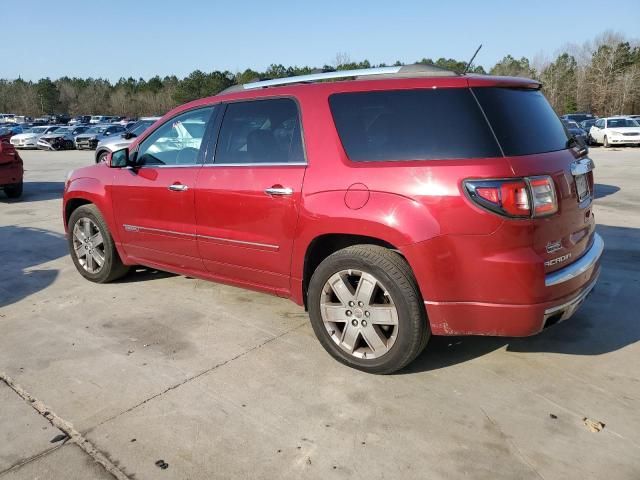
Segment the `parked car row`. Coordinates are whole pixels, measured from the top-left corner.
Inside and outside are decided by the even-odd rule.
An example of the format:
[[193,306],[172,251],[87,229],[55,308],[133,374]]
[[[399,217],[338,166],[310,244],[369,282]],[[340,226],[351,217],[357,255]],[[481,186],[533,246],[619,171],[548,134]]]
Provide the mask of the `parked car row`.
[[640,145],[640,123],[636,119],[628,117],[610,117],[606,118],[598,119],[590,129],[589,135],[592,144],[602,144],[606,149],[614,145]]
[[116,144],[118,149],[129,144],[136,137],[152,125],[160,117],[145,117],[127,127],[113,123],[90,125],[79,124],[71,125],[35,126],[27,129],[13,128],[6,128],[6,134],[12,146],[19,149],[65,150],[71,149],[86,150],[96,150],[96,162],[103,160],[107,153],[112,152]]
[[599,118],[587,113],[577,113],[575,114],[567,114],[560,117],[570,135],[587,145],[602,145],[607,148],[614,144],[617,145],[640,145],[640,115],[621,115],[603,118]]

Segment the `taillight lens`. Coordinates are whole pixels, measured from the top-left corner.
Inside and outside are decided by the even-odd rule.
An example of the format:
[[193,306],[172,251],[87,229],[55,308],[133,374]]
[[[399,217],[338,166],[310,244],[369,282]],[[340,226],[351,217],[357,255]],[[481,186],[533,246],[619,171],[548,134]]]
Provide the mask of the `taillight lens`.
[[557,198],[555,192],[555,188],[552,178],[548,176],[539,176],[513,179],[483,180],[465,180],[464,186],[471,199],[479,205],[501,215],[516,218],[522,218],[539,217],[554,214],[558,209]]
[[553,214],[557,212],[558,206],[554,184],[552,178],[548,176],[542,176],[538,177],[529,177],[527,180],[529,184],[531,193],[533,213],[534,218]]

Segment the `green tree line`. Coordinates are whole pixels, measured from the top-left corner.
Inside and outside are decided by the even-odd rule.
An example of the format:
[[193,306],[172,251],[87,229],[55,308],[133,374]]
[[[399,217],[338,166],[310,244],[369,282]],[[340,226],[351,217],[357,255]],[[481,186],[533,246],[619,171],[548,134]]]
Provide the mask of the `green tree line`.
[[[63,77],[56,80],[45,78],[35,81],[0,79],[0,112],[37,116],[45,113],[96,114],[139,116],[162,114],[181,103],[216,94],[231,86],[261,79],[286,77],[311,73],[320,69],[313,67],[286,66],[272,63],[264,72],[248,69],[242,72],[214,71],[208,73],[198,70],[181,79],[175,76],[155,77],[148,79],[122,78],[114,83],[104,79]],[[618,114],[640,114],[640,46],[615,33],[608,32],[581,46],[571,45],[564,48],[553,60],[520,58],[507,55],[486,72],[482,66],[471,66],[470,72],[481,74],[520,76],[538,79],[543,83],[543,91],[558,114],[580,111],[590,111],[600,116]],[[368,60],[353,62],[345,53],[339,53],[331,66],[325,64],[321,69],[351,69],[387,66],[383,64],[372,65]],[[436,59],[424,58],[415,63],[438,66],[462,73],[466,66],[466,61],[443,58]]]

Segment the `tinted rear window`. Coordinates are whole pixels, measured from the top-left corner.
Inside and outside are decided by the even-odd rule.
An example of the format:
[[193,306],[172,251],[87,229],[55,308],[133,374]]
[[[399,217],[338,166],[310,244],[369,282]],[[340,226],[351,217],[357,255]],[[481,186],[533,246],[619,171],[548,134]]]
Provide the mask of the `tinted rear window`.
[[568,135],[561,121],[551,107],[542,93],[538,90],[489,87],[491,88],[477,88],[473,90],[487,117],[506,156],[512,156],[534,154],[561,150],[567,148]]
[[338,132],[348,157],[353,161],[386,161],[477,158],[501,156],[499,149],[483,115],[470,91],[466,89],[396,90],[392,91],[347,93],[333,94],[329,100],[331,109]]

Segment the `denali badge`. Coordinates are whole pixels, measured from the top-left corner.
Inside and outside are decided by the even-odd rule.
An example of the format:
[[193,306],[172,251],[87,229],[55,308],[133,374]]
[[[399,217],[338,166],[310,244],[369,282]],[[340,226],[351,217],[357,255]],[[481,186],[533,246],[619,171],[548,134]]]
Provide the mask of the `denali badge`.
[[562,249],[562,247],[561,240],[556,240],[558,241],[548,242],[546,246],[546,252],[550,254]]
[[571,257],[571,253],[568,253],[568,254],[546,261],[544,265],[547,267],[550,267],[560,263],[562,263],[569,259]]

